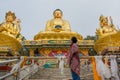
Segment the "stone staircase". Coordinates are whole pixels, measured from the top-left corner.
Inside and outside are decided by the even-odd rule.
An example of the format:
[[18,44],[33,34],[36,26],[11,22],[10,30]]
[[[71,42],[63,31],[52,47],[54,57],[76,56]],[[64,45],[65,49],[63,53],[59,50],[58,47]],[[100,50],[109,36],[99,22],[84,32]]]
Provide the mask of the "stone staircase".
[[[60,69],[58,68],[39,68],[38,72],[37,72],[32,76],[31,76],[29,80],[72,80],[71,73],[70,74],[70,69],[69,68],[65,68],[64,70],[64,74],[62,74],[60,73]],[[88,70],[86,67],[84,67],[80,69],[82,70],[80,71],[81,73],[80,77],[81,75],[81,80],[94,80],[93,77],[93,75],[92,70]]]

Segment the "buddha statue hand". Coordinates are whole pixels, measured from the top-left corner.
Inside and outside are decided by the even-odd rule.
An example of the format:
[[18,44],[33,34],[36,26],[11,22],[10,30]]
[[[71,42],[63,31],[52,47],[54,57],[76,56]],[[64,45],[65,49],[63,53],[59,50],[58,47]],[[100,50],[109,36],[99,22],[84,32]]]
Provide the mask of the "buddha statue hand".
[[52,31],[56,32],[65,31],[63,30],[61,25],[56,25]]
[[18,19],[16,21],[19,26],[21,22],[21,21],[22,20]]
[[62,28],[62,26],[60,25],[56,25],[55,28],[58,29]]
[[13,23],[19,26],[20,26],[21,21],[19,20],[21,19],[17,19],[13,21]]

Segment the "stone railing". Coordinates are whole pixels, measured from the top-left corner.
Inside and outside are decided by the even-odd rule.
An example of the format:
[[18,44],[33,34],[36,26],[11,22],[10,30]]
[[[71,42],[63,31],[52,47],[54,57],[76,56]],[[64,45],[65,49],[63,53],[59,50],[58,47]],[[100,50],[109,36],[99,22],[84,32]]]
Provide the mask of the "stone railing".
[[[0,80],[3,79],[10,80],[11,75],[12,76],[15,76],[16,80],[23,79],[27,79],[32,75],[37,72],[39,67],[50,68],[58,68],[59,64],[59,58],[55,57],[29,57],[25,58],[29,61],[31,61],[31,63],[30,64],[26,64],[23,68],[20,68],[20,65],[18,69],[1,77],[0,76]],[[81,64],[82,68],[84,69],[86,64],[87,65],[90,63],[91,62],[89,62],[91,58],[91,56],[82,56],[81,58],[80,56]],[[18,57],[0,57],[0,59],[10,59],[10,58],[14,60],[11,60],[7,61],[7,60],[3,62],[4,61],[0,61],[0,63],[6,63],[13,62],[17,60],[18,60],[19,63],[21,61],[17,59],[22,59]],[[64,67],[67,68],[68,68],[67,59],[65,58],[63,58],[65,62],[64,63]],[[119,58],[120,60],[120,56],[119,55],[117,59],[118,61],[119,66],[120,65]],[[88,67],[87,69],[89,70],[90,68],[88,66],[85,67]],[[84,77],[88,75],[87,74],[85,75],[84,76]],[[107,56],[102,56],[105,57]],[[12,80],[14,80],[13,78]],[[91,69],[92,70],[92,67]]]

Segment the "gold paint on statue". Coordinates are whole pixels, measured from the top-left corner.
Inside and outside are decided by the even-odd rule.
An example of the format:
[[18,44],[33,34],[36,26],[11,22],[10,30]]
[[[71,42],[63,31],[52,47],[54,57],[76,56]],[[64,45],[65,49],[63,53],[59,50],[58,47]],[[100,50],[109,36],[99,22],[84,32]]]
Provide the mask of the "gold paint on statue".
[[0,41],[0,45],[4,47],[4,46],[9,47],[10,47],[13,55],[16,55],[14,54],[17,50],[18,52],[22,47],[21,40],[22,42],[23,37],[20,33],[21,30],[20,25],[20,20],[18,19],[17,21],[15,14],[16,13],[14,13],[10,11],[6,13],[5,19],[6,21],[0,24],[0,38],[1,36]]
[[113,22],[112,18],[111,17],[109,18],[111,23],[108,22],[108,18],[102,15],[101,14],[99,21],[100,19],[100,29],[99,27],[96,31],[97,36],[98,34],[98,38],[102,38],[106,36],[111,34],[115,34],[117,31],[117,30],[114,25]]
[[60,9],[56,9],[53,13],[54,17],[52,20],[50,20],[47,22],[45,31],[42,31],[38,33],[38,34],[34,36],[34,40],[70,40],[72,36],[74,36],[78,38],[78,40],[82,40],[82,36],[76,32],[72,32],[70,26],[69,22],[65,20],[62,19],[63,13]]
[[6,22],[3,22],[0,26],[0,33],[2,33],[17,39],[17,40],[21,42],[23,37],[20,33],[21,30],[20,25],[20,20],[18,19],[17,21],[16,18],[15,13],[14,13],[10,11],[8,13],[7,11],[5,18],[6,18]]
[[116,32],[118,33],[112,34],[110,35],[100,39],[96,41],[96,42],[94,46],[94,47],[97,52],[101,52],[101,51],[110,47],[114,47],[118,46],[119,48],[120,44],[120,31]]
[[[45,31],[53,31],[57,32],[62,31],[71,31],[69,22],[65,20],[62,19],[63,13],[60,9],[56,9],[53,13],[54,18],[50,20],[47,22]],[[56,28],[57,26],[62,27],[60,28]]]
[[97,37],[98,35],[98,40],[96,41],[94,46],[95,50],[99,53],[102,53],[100,52],[107,48],[111,46],[113,47],[120,46],[120,40],[119,42],[120,38],[120,30],[117,30],[114,25],[113,22],[112,18],[110,16],[110,22],[112,23],[108,23],[108,18],[102,15],[100,17],[100,29],[99,27],[96,31]]

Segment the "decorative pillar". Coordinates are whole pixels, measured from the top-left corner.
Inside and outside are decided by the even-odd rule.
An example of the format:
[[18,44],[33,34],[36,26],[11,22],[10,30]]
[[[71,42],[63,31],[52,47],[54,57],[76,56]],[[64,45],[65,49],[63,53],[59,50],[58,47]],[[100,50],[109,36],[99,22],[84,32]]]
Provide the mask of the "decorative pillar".
[[30,49],[30,56],[34,56],[34,49]]

